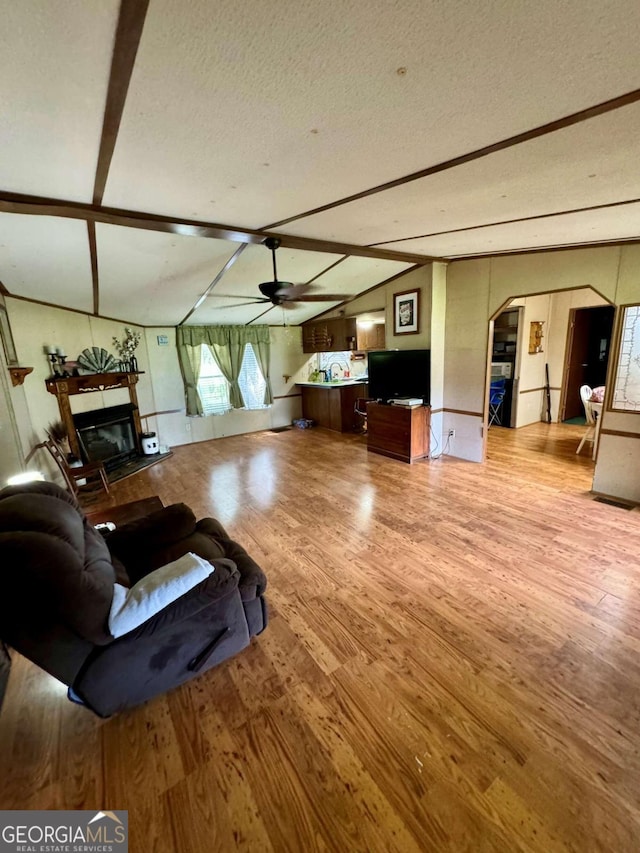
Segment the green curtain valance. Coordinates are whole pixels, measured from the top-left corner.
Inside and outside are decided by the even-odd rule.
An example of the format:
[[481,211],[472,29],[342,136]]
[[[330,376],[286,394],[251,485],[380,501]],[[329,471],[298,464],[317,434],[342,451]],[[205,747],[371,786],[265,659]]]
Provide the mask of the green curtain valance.
[[201,347],[208,346],[213,357],[229,385],[229,397],[232,408],[239,409],[245,407],[238,380],[241,369],[246,344],[251,343],[265,381],[265,405],[271,405],[273,398],[269,374],[270,350],[270,331],[267,325],[252,326],[220,325],[218,326],[178,326],[176,339],[179,359],[185,387],[186,413],[190,416],[202,416],[203,412],[202,402],[198,390],[198,380],[200,369]]
[[217,325],[213,326],[181,326],[177,328],[177,344],[194,347],[204,344],[222,346],[268,343],[270,342],[270,330],[268,325],[243,326],[237,325]]

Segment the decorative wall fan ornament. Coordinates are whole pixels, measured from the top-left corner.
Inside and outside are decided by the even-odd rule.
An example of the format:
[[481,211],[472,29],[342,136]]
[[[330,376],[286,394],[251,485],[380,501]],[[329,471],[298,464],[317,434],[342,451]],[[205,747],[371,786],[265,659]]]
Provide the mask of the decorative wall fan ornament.
[[112,371],[118,368],[118,363],[113,355],[109,354],[104,348],[92,347],[84,350],[77,358],[78,365],[91,373],[103,373]]
[[276,252],[281,243],[280,239],[275,237],[268,237],[262,242],[272,254],[273,280],[259,284],[258,289],[264,295],[261,297],[247,297],[229,294],[220,294],[213,291],[208,296],[223,298],[243,299],[244,301],[220,307],[226,308],[239,307],[248,307],[253,303],[271,303],[272,307],[280,306],[284,308],[293,307],[293,303],[350,301],[355,296],[344,294],[331,294],[315,292],[312,283],[298,284],[279,280],[277,275]]

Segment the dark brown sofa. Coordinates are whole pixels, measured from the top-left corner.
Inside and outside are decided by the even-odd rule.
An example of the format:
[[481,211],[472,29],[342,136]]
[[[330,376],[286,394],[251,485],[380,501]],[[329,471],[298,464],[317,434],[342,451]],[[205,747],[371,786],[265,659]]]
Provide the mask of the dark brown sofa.
[[[73,701],[80,701],[103,717],[135,705],[180,684],[242,650],[266,626],[265,575],[240,544],[233,542],[218,521],[210,518],[197,522],[191,510],[182,503],[170,506],[103,536],[90,525],[73,496],[54,484],[40,482],[0,490],[0,563],[4,589],[0,601],[0,639],[69,686]],[[108,622],[115,581],[127,586],[190,551],[210,562],[215,567],[212,575],[135,629],[116,640],[109,631]]]

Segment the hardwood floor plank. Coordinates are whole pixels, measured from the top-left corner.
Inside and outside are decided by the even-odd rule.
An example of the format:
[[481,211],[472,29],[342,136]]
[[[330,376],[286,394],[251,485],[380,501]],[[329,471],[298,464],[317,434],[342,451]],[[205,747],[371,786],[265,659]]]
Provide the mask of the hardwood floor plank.
[[[299,685],[291,691],[290,696],[296,706],[291,712],[293,716],[301,715],[330,756],[332,763],[344,785],[345,791],[352,799],[361,820],[371,825],[373,840],[371,849],[396,850],[406,853],[423,849],[420,840],[414,837],[390,805],[372,776],[366,770],[354,750],[345,739],[341,718],[332,713],[327,704],[305,685]],[[380,837],[380,827],[385,827],[384,839]]]
[[[428,760],[428,753],[436,749],[430,733],[395,695],[385,689],[385,683],[372,668],[365,664],[358,664],[354,672],[347,672],[345,667],[336,674],[336,689],[329,699],[331,708],[341,721],[347,738],[368,771],[378,782],[384,794],[426,850],[508,850],[507,841],[489,815],[480,815],[469,804],[471,788],[464,779],[458,779],[464,791],[464,798],[444,785],[441,798],[434,798],[433,793],[443,778],[438,756],[435,762]],[[457,813],[457,820],[450,822],[451,812]],[[450,750],[447,738],[441,750]]]
[[102,727],[104,773],[107,786],[108,808],[115,809],[128,808],[134,811],[138,806],[153,803],[158,797],[184,775],[181,753],[175,728],[168,706],[168,697],[162,696],[149,701],[136,712],[125,713],[109,718]]
[[217,745],[217,754],[214,760],[203,762],[192,772],[170,789],[164,796],[173,826],[175,839],[189,839],[189,853],[224,853],[231,849],[261,853],[271,853],[273,849],[265,826],[247,780],[246,761],[235,748],[229,732],[218,732]]

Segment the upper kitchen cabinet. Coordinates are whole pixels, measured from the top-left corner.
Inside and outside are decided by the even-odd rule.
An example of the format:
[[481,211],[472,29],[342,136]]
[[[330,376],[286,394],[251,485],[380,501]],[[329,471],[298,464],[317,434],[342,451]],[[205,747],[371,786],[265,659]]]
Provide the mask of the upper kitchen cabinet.
[[357,325],[357,351],[381,350],[385,349],[385,323],[377,323],[367,327]]
[[336,352],[356,350],[356,338],[357,332],[355,318],[336,318],[306,323],[302,325],[302,335],[303,349],[304,353],[327,352]]
[[503,360],[505,356],[509,356],[514,360],[517,347],[519,319],[519,309],[517,307],[503,311],[495,318],[494,325],[493,350],[492,353],[494,361],[497,358]]

